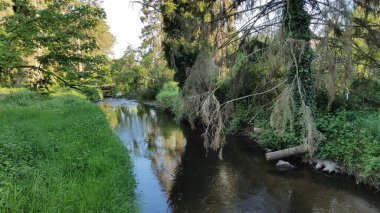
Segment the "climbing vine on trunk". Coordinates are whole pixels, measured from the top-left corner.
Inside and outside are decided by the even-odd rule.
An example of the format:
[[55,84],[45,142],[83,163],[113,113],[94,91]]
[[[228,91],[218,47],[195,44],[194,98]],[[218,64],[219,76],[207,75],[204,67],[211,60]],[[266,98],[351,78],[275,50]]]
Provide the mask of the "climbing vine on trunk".
[[282,34],[285,41],[285,53],[283,57],[289,57],[287,61],[292,61],[286,72],[287,83],[286,88],[277,100],[274,107],[271,117],[271,125],[277,132],[282,134],[286,131],[294,131],[296,138],[294,139],[309,146],[309,153],[313,152],[317,145],[316,142],[320,141],[323,136],[316,128],[314,123],[313,112],[315,109],[315,72],[311,66],[313,58],[313,52],[310,46],[310,41],[311,33],[309,28],[311,17],[305,9],[305,0],[286,0],[284,5],[283,16]]

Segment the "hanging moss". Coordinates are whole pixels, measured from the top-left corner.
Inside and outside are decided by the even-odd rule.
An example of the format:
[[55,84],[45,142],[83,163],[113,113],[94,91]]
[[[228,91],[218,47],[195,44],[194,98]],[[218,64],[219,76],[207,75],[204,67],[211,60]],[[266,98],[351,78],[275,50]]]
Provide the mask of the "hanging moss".
[[[283,16],[283,34],[285,39],[286,57],[291,62],[286,74],[289,94],[285,94],[289,100],[292,100],[290,106],[285,106],[286,102],[279,100],[275,103],[280,110],[273,112],[271,118],[271,124],[273,128],[277,122],[281,121],[281,117],[286,120],[280,122],[282,126],[281,130],[295,134],[294,142],[298,144],[304,143],[308,145],[310,153],[314,151],[318,143],[323,137],[316,128],[313,115],[315,108],[315,72],[311,66],[313,59],[313,51],[310,46],[311,32],[309,28],[311,17],[305,9],[305,0],[286,0],[284,5]],[[283,109],[290,109],[284,112]]]

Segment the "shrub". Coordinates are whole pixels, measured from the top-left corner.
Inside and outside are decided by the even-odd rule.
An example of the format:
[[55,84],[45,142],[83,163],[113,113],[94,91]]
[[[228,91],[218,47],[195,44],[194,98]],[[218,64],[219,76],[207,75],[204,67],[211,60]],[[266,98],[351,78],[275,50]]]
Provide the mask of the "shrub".
[[250,104],[246,103],[242,103],[236,105],[232,114],[231,117],[227,131],[228,134],[235,134],[242,130],[247,129],[245,128],[253,127],[253,123],[254,119],[255,118],[257,113],[257,109],[251,106]]
[[317,120],[318,127],[322,133],[326,136],[326,140],[320,144],[318,154],[320,158],[332,159],[341,163],[351,172],[357,174],[360,180],[368,182],[375,186],[380,184],[380,166],[379,162],[380,150],[380,111],[360,110],[362,111],[355,110],[357,111],[339,111],[335,113],[318,113]]
[[80,88],[81,92],[88,97],[89,100],[94,101],[99,101],[103,99],[103,96],[102,91],[98,88],[94,86],[90,86],[88,87],[84,87]]
[[158,95],[160,87],[159,85],[155,85],[148,87],[139,89],[137,98],[140,100],[154,100],[157,95]]
[[131,90],[130,92],[130,88],[128,84],[116,84],[115,87],[115,92],[116,94],[120,92],[121,93],[127,97],[131,97],[132,95]]
[[166,82],[156,97],[157,102],[161,105],[164,109],[169,110],[175,114],[177,119],[181,119],[182,117],[182,112],[183,104],[182,99],[180,96],[179,88],[177,83],[173,81]]
[[286,129],[284,135],[281,137],[277,135],[269,125],[267,125],[263,132],[257,135],[256,137],[258,138],[258,142],[260,145],[269,149],[275,150],[279,150],[292,147],[297,146],[301,143],[297,137],[295,132],[290,130],[289,128]]

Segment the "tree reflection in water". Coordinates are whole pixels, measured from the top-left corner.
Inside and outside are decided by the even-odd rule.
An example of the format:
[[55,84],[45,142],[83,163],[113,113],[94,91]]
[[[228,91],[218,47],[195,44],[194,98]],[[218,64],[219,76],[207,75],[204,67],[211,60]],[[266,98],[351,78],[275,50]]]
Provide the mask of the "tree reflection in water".
[[[142,157],[150,159],[152,168],[163,189],[168,197],[173,185],[173,179],[177,168],[181,161],[181,155],[185,152],[186,140],[180,128],[169,116],[165,114],[135,103],[133,104],[129,103],[124,106],[116,106],[106,102],[104,102],[99,105],[105,113],[110,122],[111,127],[121,134],[125,144],[130,152],[133,153],[134,157]],[[157,113],[160,113],[160,119],[157,118]]]

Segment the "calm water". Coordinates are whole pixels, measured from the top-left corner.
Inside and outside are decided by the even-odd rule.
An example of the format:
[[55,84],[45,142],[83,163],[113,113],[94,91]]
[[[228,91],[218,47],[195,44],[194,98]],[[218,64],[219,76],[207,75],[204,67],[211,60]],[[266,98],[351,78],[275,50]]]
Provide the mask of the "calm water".
[[174,122],[172,117],[160,111],[140,105],[136,102],[120,99],[107,99],[99,105],[105,111],[111,125],[122,140],[129,151],[134,164],[134,172],[138,183],[137,190],[141,207],[141,212],[273,212],[364,212],[380,212],[380,193],[372,193],[361,186],[356,185],[350,178],[342,177],[329,177],[305,168],[286,173],[276,171],[272,162],[267,162],[262,151],[247,140],[239,138],[230,138],[229,143],[223,154],[224,159],[220,161],[215,153],[205,153],[199,132],[193,132],[186,126],[180,125]]

